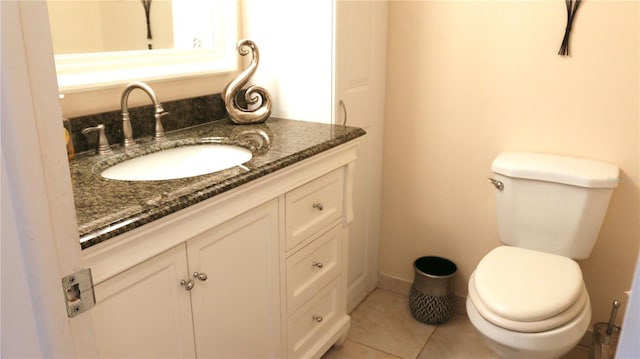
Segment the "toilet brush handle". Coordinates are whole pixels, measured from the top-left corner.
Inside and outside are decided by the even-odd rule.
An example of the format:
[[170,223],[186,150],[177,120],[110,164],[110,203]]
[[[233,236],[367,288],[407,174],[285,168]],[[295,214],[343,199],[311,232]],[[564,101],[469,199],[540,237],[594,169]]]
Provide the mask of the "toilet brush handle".
[[613,327],[615,323],[615,319],[620,303],[618,300],[614,300],[612,304],[612,309],[607,328],[606,334],[609,335],[611,334]]

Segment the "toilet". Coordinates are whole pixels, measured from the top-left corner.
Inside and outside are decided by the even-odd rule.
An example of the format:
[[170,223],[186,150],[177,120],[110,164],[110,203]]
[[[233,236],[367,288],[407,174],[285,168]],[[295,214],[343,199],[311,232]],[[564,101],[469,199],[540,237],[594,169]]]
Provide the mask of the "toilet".
[[496,187],[496,204],[499,239],[505,245],[495,248],[483,257],[469,278],[469,294],[466,300],[467,314],[472,324],[485,339],[490,349],[497,355],[504,358],[557,358],[569,352],[580,340],[590,325],[591,317],[591,306],[580,268],[574,259],[588,259],[595,243],[608,206],[612,191],[618,184],[619,170],[615,165],[591,160],[546,154],[509,152],[498,155],[492,163],[493,177],[488,180]]

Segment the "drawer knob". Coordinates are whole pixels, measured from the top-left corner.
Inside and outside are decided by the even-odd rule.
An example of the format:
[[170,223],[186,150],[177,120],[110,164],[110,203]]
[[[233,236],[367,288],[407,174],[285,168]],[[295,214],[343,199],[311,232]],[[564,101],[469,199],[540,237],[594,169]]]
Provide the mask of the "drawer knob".
[[193,277],[199,279],[201,281],[206,281],[208,277],[207,274],[203,273],[195,272],[193,273]]
[[323,268],[324,264],[323,266],[323,263],[314,261],[312,264],[313,267],[316,267],[320,269]]
[[318,315],[314,315],[313,314],[312,319],[315,321],[319,323],[322,322],[323,318],[323,317]]
[[315,202],[317,203],[313,203],[312,207],[319,210],[320,211],[322,211],[324,208],[323,204],[319,202]]

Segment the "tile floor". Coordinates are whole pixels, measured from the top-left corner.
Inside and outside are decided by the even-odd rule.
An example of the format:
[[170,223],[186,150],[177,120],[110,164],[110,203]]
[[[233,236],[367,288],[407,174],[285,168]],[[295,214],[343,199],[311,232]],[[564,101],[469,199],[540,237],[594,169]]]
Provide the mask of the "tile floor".
[[[407,297],[387,290],[375,289],[351,314],[351,327],[347,339],[343,345],[339,347],[334,346],[321,359],[349,359],[353,358],[362,359],[380,359],[403,358],[419,359],[434,358],[442,359],[457,358],[492,358],[492,354],[484,346],[481,338],[464,314],[456,314],[446,323],[436,326],[423,324],[415,320],[410,313]],[[590,355],[587,347],[578,346],[572,351],[562,359],[586,359]]]

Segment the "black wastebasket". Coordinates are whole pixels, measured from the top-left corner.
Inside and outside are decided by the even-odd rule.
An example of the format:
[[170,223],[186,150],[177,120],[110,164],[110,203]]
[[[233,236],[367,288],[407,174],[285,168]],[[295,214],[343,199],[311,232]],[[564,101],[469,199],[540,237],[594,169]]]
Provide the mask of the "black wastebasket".
[[423,323],[430,324],[439,324],[445,322],[453,314],[454,296],[453,292],[454,286],[454,278],[457,271],[457,266],[451,261],[444,258],[433,256],[427,256],[416,259],[414,263],[414,271],[415,275],[413,284],[410,291],[409,302],[411,313],[415,319]]

